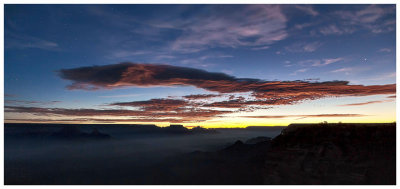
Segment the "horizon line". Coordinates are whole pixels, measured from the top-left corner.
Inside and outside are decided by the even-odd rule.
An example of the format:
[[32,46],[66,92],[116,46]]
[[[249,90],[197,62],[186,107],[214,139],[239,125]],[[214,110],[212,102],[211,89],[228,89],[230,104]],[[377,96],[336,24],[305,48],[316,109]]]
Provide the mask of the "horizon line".
[[156,124],[140,124],[134,123],[136,124],[122,123],[24,123],[16,122],[8,123],[4,122],[4,126],[6,124],[39,124],[58,125],[144,125],[160,127],[160,128],[167,127],[174,125],[181,125],[184,127],[189,129],[197,127],[205,128],[210,129],[217,129],[234,128],[238,128],[259,127],[287,127],[291,125],[312,124],[310,125],[317,124],[328,124],[326,125],[335,124],[388,124],[392,123],[396,124],[396,121],[393,121],[389,122],[323,122],[303,123],[291,123],[287,125],[254,125],[242,126],[222,127],[210,127],[198,125],[196,126],[185,126],[181,124],[170,124],[166,126],[160,126]]

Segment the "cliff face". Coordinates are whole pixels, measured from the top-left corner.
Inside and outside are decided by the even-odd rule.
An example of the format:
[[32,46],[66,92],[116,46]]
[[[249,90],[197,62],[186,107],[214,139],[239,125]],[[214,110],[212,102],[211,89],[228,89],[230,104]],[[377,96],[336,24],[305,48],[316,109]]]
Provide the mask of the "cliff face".
[[310,125],[291,125],[272,141],[271,146],[268,151],[264,162],[263,183],[266,184],[396,184],[396,130],[394,122],[393,124],[368,124],[364,125],[360,124],[332,124]]

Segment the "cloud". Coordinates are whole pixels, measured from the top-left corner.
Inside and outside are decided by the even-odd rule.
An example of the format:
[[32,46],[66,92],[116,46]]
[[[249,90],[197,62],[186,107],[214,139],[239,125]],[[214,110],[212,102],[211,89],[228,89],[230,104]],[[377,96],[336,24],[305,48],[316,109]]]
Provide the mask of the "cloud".
[[[71,118],[71,121],[114,122],[168,122],[179,123],[198,122],[212,119],[217,116],[220,115],[234,112],[234,110],[222,110],[206,109],[202,108],[200,103],[183,99],[176,99],[165,98],[161,99],[153,99],[141,101],[123,102],[117,102],[106,105],[110,109],[79,109],[57,108],[30,107],[24,106],[5,106],[5,113],[25,113],[32,114],[36,116],[62,116],[62,118]],[[200,97],[200,95],[195,96],[185,96],[191,99]],[[213,97],[210,95],[203,95],[202,98]],[[135,109],[121,109],[127,107]],[[107,119],[99,118],[101,117],[106,117]]]
[[342,68],[331,71],[332,73],[345,72],[350,72],[354,69],[353,68],[345,67],[347,68]]
[[107,98],[119,98],[132,97],[143,96],[148,94],[125,94],[123,95],[112,95],[104,96],[100,96],[98,97]]
[[36,101],[20,100],[4,100],[4,103],[7,104],[12,104],[29,105],[33,104],[44,105],[48,105],[62,102],[60,101]]
[[5,30],[5,48],[8,49],[21,49],[34,48],[38,49],[54,51],[58,51],[59,49],[59,45],[55,42],[50,41],[43,39],[31,36],[19,34],[17,34],[9,30]]
[[[317,23],[322,26],[315,28],[310,31],[312,35],[319,33],[325,36],[332,35],[344,35],[353,34],[361,30],[367,31],[376,34],[390,32],[395,30],[395,25],[396,21],[395,14],[396,10],[394,5],[349,5],[346,9],[336,10],[330,13],[329,12],[323,17],[318,17],[320,18],[312,23]],[[301,30],[304,25],[298,25],[294,27]],[[304,27],[308,27],[305,24]]]
[[376,5],[371,5],[367,6],[363,9],[356,11],[337,11],[336,13],[340,18],[348,20],[349,22],[356,23],[373,23],[386,14],[385,11],[385,9],[380,6]]
[[242,98],[228,100],[226,101],[222,101],[205,104],[204,103],[203,107],[224,108],[238,108],[242,109],[239,111],[244,111],[256,109],[267,109],[272,107],[270,106],[283,105],[289,105],[297,103],[307,98],[303,98],[299,97],[300,98],[286,98],[266,99],[246,99]]
[[17,95],[11,94],[9,94],[5,93],[4,96],[6,98],[12,98],[17,97]]
[[303,73],[309,70],[306,68],[301,68],[303,69],[299,69],[295,71],[291,74],[289,75],[297,75],[297,73]]
[[[208,120],[213,118],[218,115],[229,113],[231,113],[234,111],[222,110],[209,110],[197,108],[182,108],[177,110],[172,108],[156,109],[158,108],[146,108],[139,110],[115,109],[77,109],[55,108],[27,107],[23,106],[5,106],[5,113],[27,113],[32,114],[38,116],[47,116],[54,115],[70,117],[86,117],[84,118],[80,118],[81,122],[83,119],[95,121],[104,120],[96,117],[102,116],[113,117],[106,120],[110,121],[117,120],[120,122],[129,118],[130,122],[196,122]],[[151,99],[149,102],[153,102]],[[142,102],[143,105],[143,101],[138,101]]]
[[360,114],[311,114],[309,115],[280,115],[262,116],[242,116],[240,117],[253,118],[263,118],[268,119],[285,118],[290,118],[295,117],[308,118],[325,117],[361,117],[366,116],[368,115]]
[[241,98],[237,99],[233,99],[226,101],[215,102],[203,105],[205,107],[222,108],[243,108],[249,105],[253,105],[253,102],[251,101],[245,101],[244,98]]
[[75,116],[147,116],[146,112],[130,110],[116,109],[77,109],[55,108],[45,108],[37,107],[15,106],[5,106],[5,112],[26,113],[31,113],[37,115],[54,115]]
[[[232,76],[222,73],[215,73],[193,68],[181,67],[166,65],[143,64],[127,63],[120,63],[122,64],[117,64],[102,66],[85,67],[72,69],[62,69],[59,73],[62,78],[73,81],[75,82],[67,88],[70,89],[88,89],[90,90],[102,88],[113,88],[127,86],[161,86],[184,85],[190,85],[202,88],[208,88],[211,90],[219,82],[235,82],[239,80]],[[207,82],[212,82],[208,84]]]
[[67,122],[80,123],[85,122],[106,123],[111,123],[130,122],[152,122],[160,123],[164,122],[173,123],[193,123],[202,121],[206,121],[205,120],[201,120],[183,119],[166,118],[162,119],[148,118],[128,119],[109,119],[89,118],[68,119],[46,119],[39,118],[35,119],[5,119],[6,123],[8,121],[16,122],[14,121],[21,122],[26,122],[33,123],[31,122],[54,123],[63,123]]
[[324,35],[338,35],[349,34],[354,33],[356,29],[352,27],[340,27],[340,29],[337,25],[333,24],[328,26],[322,27],[318,31]]
[[[270,5],[261,4],[257,5],[175,5],[172,9],[168,7],[158,7],[156,11],[145,15],[135,14],[127,14],[112,10],[108,7],[94,6],[87,6],[86,12],[98,17],[106,24],[111,27],[120,28],[120,32],[128,37],[121,38],[113,36],[114,40],[108,40],[110,36],[105,37],[105,41],[109,43],[107,46],[115,47],[116,51],[123,51],[122,42],[126,49],[130,49],[135,50],[131,47],[138,45],[143,49],[156,51],[151,54],[158,53],[169,55],[176,53],[188,53],[197,52],[213,48],[237,48],[244,47],[253,48],[264,47],[286,38],[288,35],[286,28],[287,19],[282,10],[282,5]],[[161,45],[149,47],[147,41],[156,42]],[[116,54],[120,56],[131,54],[129,53]],[[140,45],[142,39],[147,44]],[[139,42],[135,36],[140,36]]]
[[189,65],[193,67],[209,67],[217,65],[213,62],[217,61],[217,59],[220,59],[233,58],[234,56],[226,54],[216,53],[207,53],[207,55],[197,56],[195,56],[191,55],[190,57],[182,58],[179,61],[180,64],[185,65]]
[[391,102],[394,100],[382,100],[378,101],[370,101],[359,103],[355,103],[340,105],[338,106],[359,106],[371,104],[382,103],[387,102]]
[[148,51],[135,51],[119,50],[121,51],[116,51],[112,53],[111,57],[114,58],[130,58],[142,55],[149,54],[152,52]]
[[305,66],[318,67],[327,66],[327,65],[342,61],[345,59],[343,58],[339,57],[337,58],[333,58],[319,59],[312,59],[300,61],[298,62],[301,66]]
[[253,50],[265,50],[270,48],[270,46],[262,46],[260,47],[255,47],[251,49]]
[[298,42],[293,44],[286,47],[285,48],[287,51],[292,52],[298,53],[301,52],[313,52],[317,50],[321,45],[322,47],[322,44],[323,43],[315,41],[317,42]]
[[381,48],[383,49],[379,49],[378,52],[384,52],[388,53],[392,52],[392,49],[388,48]]
[[315,23],[313,22],[309,23],[296,24],[295,23],[294,28],[298,30],[302,30],[302,29],[310,27],[315,25]]
[[223,58],[232,58],[235,56],[224,54],[216,54],[214,55],[207,55],[199,57],[200,60],[212,59]]
[[219,97],[223,95],[217,94],[199,94],[197,95],[189,95],[183,96],[183,98],[191,100],[207,99],[212,98]]
[[362,8],[356,11],[348,11],[346,10],[336,11],[335,14],[340,21],[342,27],[346,28],[350,27],[357,28],[363,28],[369,30],[373,33],[380,33],[394,31],[395,27],[395,15],[396,9],[394,5],[369,5]]
[[[322,82],[300,81],[267,81],[249,78],[238,78],[223,73],[209,72],[199,69],[166,65],[125,63],[109,65],[85,67],[70,69],[65,69],[58,71],[61,77],[74,83],[67,88],[88,90],[97,89],[110,89],[122,87],[146,87],[179,85],[192,86],[221,94],[204,94],[184,96],[180,99],[166,98],[127,102],[117,102],[106,105],[111,109],[83,109],[49,108],[17,106],[5,106],[5,113],[27,113],[39,116],[57,115],[71,117],[88,117],[93,121],[100,121],[98,116],[110,116],[114,119],[125,119],[130,118],[131,121],[144,122],[197,122],[211,119],[226,114],[237,112],[245,112],[268,108],[278,105],[288,105],[300,103],[306,100],[312,100],[329,97],[363,96],[382,94],[393,95],[396,91],[396,84],[362,86],[360,85],[351,85],[346,81],[330,81]],[[213,102],[196,100],[226,96],[226,94],[248,93],[247,98],[231,95],[228,100]],[[218,108],[224,108],[229,110],[222,110]]]
[[166,59],[171,60],[169,59],[174,59],[177,57],[170,55],[158,55],[154,57],[156,60],[161,60]]
[[315,10],[313,9],[312,5],[297,5],[294,7],[310,15],[315,16],[319,15],[319,13]]
[[313,59],[305,60],[298,62],[301,66],[305,66],[320,67],[324,66],[338,62],[342,61],[345,59],[341,57],[337,57],[339,58],[328,58],[320,60],[321,59]]
[[124,102],[120,102],[109,104],[112,106],[119,106],[138,107],[142,109],[140,110],[149,111],[179,111],[183,109],[185,107],[189,105],[189,102],[185,100],[177,99],[149,99],[151,100],[142,101]]
[[277,41],[287,38],[286,25],[287,20],[281,9],[281,5],[248,5],[239,7],[234,5],[230,6],[225,6],[213,5],[201,10],[203,14],[196,14],[192,16],[187,16],[182,22],[186,25],[181,25],[182,35],[177,38],[172,44],[172,50],[182,52],[195,52],[216,47],[228,47],[235,48],[245,46],[256,47],[263,46],[267,46]]
[[349,85],[347,81],[332,81],[320,82],[298,81],[267,81],[249,78],[238,78],[223,73],[209,72],[203,70],[191,68],[166,65],[124,63],[110,65],[86,67],[60,70],[59,73],[62,78],[73,81],[72,85],[68,86],[68,89],[82,89],[86,90],[101,89],[111,89],[121,87],[143,87],[166,86],[182,85],[187,86],[192,86],[214,92],[225,93],[230,93],[251,92],[254,97],[258,98],[273,99],[282,98],[287,99],[296,98],[300,96],[306,96],[311,99],[326,97],[355,96],[362,96],[382,94],[394,94],[396,90],[396,84],[363,86],[365,85]]
[[[211,118],[201,117],[204,119],[194,119],[190,117],[176,118],[159,118],[155,117],[143,118],[97,118],[87,117],[85,118],[81,118],[59,119],[45,119],[41,118],[31,119],[20,119],[6,118],[5,121],[32,122],[74,122],[78,123],[87,122],[108,123],[129,122],[154,122],[159,123],[163,122],[174,123],[194,123],[208,120]],[[326,117],[362,117],[368,115],[360,114],[314,114],[310,115],[282,115],[260,116],[239,116],[246,118],[267,119],[271,119],[292,118],[301,118],[301,119],[305,118]]]
[[340,57],[338,58],[323,59],[322,61],[318,60],[311,60],[313,61],[310,61],[314,63],[310,66],[319,67],[324,66],[344,60],[345,59]]

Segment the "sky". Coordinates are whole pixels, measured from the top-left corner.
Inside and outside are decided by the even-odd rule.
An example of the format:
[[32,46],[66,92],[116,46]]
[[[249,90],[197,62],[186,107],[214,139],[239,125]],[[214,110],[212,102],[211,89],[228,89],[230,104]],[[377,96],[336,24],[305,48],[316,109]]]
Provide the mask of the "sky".
[[172,124],[181,124],[185,126],[230,127],[285,125],[293,123],[344,122],[395,122],[396,64],[396,5],[277,5],[65,5],[7,5],[5,7],[5,47],[4,72],[5,123],[96,123],[155,124],[161,126]]

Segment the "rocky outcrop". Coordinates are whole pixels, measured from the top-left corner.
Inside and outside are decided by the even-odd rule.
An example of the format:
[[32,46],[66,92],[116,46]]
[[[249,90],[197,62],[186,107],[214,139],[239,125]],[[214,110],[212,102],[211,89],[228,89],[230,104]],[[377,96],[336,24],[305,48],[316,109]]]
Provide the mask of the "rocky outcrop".
[[198,126],[197,127],[193,127],[191,130],[192,133],[199,134],[207,133],[209,134],[218,133],[216,129],[205,128]]
[[185,127],[182,125],[169,125],[171,126],[161,128],[164,133],[173,134],[199,134],[212,133],[216,133],[218,132],[214,129],[208,129],[198,126],[191,129],[189,129]]
[[292,125],[282,131],[282,134],[275,138],[272,142],[264,163],[265,168],[264,175],[264,184],[395,184],[396,178],[396,130],[394,122],[393,124],[320,124]]

